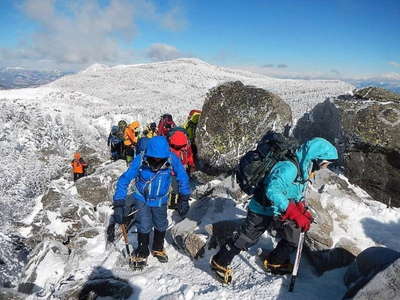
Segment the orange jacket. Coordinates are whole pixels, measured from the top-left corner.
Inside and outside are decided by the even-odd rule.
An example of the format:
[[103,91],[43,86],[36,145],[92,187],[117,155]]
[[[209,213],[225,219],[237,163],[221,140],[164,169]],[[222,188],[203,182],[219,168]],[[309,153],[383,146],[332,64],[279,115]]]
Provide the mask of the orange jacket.
[[136,121],[134,121],[125,129],[124,134],[124,145],[129,146],[134,146],[137,144],[138,140],[138,134],[137,132],[140,125],[140,123]]
[[85,170],[83,170],[87,167],[87,163],[81,158],[79,153],[75,153],[74,158],[71,162],[71,165],[73,169],[73,173],[76,173],[83,174]]

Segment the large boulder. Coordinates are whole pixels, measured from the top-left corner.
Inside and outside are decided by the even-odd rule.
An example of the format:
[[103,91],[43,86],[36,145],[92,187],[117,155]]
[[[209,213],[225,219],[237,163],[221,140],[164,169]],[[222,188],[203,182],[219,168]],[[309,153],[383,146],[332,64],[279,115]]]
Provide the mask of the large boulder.
[[196,140],[196,144],[198,148],[198,160],[200,169],[205,172],[211,174],[217,174],[229,172],[234,169],[238,162],[240,157],[254,146],[267,131],[273,129],[278,132],[282,132],[285,126],[292,123],[292,115],[290,107],[279,97],[270,92],[256,87],[244,85],[239,81],[222,84],[210,90],[207,95],[202,110],[202,115],[197,127]]
[[300,119],[294,131],[295,136],[300,140],[304,141],[316,136],[324,137],[336,145],[340,154],[341,162],[344,166],[344,171],[350,182],[358,185],[367,191],[373,198],[390,206],[400,207],[400,148],[400,96],[382,89],[369,88],[354,92],[353,96],[343,96],[336,98],[328,99],[323,103],[317,105],[311,112]]

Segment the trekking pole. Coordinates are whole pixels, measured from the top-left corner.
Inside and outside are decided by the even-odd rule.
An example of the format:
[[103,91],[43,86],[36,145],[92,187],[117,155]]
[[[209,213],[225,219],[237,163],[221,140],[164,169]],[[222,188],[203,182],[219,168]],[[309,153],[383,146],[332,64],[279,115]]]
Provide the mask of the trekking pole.
[[292,273],[289,288],[289,292],[293,292],[294,287],[297,276],[298,271],[300,263],[302,251],[304,240],[305,233],[303,232],[301,232],[299,238],[298,245],[297,249],[295,262]]
[[128,236],[125,224],[121,224],[120,227],[122,235],[124,239],[126,250],[130,261],[130,252],[129,247]]

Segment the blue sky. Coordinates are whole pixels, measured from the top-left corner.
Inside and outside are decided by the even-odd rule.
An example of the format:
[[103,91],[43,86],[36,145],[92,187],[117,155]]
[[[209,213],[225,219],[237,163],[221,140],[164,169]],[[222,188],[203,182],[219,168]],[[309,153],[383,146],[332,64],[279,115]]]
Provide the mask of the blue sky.
[[154,61],[189,56],[197,57],[213,64],[240,67],[273,74],[314,74],[322,76],[368,76],[400,72],[400,0],[305,0],[213,1],[111,0],[72,0],[68,1],[54,0],[1,0],[0,5],[0,66],[18,65],[32,67],[57,67],[63,69],[80,69],[94,62],[110,64]]

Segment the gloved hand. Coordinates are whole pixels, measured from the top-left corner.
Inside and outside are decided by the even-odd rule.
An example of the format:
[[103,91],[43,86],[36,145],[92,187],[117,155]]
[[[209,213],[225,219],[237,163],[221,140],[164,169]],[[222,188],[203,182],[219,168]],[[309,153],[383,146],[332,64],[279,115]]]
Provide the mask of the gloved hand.
[[294,202],[290,202],[285,213],[281,218],[281,220],[293,220],[297,225],[303,232],[307,232],[310,228],[311,221],[313,221],[308,217],[312,215],[307,211],[305,210],[304,205],[298,205]]
[[314,219],[310,211],[305,206],[303,201],[299,201],[301,202],[297,202],[296,205],[298,208],[303,214],[305,216],[309,219],[311,223],[315,220]]
[[114,202],[113,205],[114,212],[113,217],[114,217],[114,221],[119,224],[123,224],[124,216],[124,204],[122,203]]
[[190,195],[181,195],[180,193],[178,200],[177,206],[177,210],[180,216],[183,217],[186,215],[189,210],[189,201]]

